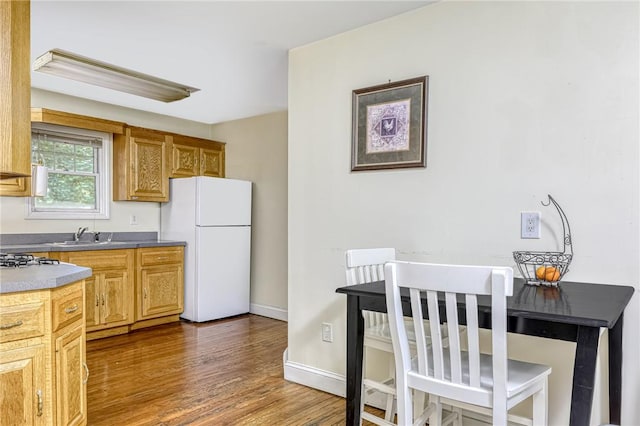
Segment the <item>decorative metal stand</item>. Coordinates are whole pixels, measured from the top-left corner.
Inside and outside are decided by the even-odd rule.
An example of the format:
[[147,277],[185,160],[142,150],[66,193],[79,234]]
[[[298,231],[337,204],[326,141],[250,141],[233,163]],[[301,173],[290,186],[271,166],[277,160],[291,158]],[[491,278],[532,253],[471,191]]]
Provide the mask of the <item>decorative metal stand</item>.
[[533,285],[556,286],[566,273],[573,256],[572,239],[569,222],[564,212],[551,195],[548,195],[548,203],[540,202],[544,206],[549,206],[552,202],[560,216],[563,228],[564,247],[562,252],[522,251],[514,251],[513,256],[520,272],[528,284]]

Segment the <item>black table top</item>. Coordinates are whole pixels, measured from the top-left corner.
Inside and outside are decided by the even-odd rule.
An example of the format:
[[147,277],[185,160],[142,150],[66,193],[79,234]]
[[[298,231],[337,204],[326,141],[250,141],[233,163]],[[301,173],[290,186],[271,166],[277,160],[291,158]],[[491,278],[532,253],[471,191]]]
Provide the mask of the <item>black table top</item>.
[[[634,288],[629,286],[585,283],[562,281],[555,287],[533,286],[525,284],[523,279],[515,278],[513,296],[508,298],[508,317],[523,318],[594,327],[601,327],[612,328],[625,309],[634,292]],[[337,288],[336,292],[349,295],[379,298],[384,298],[385,293],[384,280],[371,283]],[[489,297],[478,297],[479,310],[490,311],[491,302]]]

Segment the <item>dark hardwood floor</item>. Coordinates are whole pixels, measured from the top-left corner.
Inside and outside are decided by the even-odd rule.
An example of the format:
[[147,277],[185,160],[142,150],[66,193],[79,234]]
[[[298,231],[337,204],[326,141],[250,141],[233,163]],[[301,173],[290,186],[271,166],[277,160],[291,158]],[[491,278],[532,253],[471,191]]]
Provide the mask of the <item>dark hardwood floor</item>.
[[345,403],[343,398],[283,380],[282,356],[287,344],[287,323],[254,315],[244,315],[239,317],[206,323],[181,322],[137,331],[130,334],[87,342],[87,362],[90,372],[88,387],[88,422],[89,426],[112,425],[303,425],[312,426],[344,424]]

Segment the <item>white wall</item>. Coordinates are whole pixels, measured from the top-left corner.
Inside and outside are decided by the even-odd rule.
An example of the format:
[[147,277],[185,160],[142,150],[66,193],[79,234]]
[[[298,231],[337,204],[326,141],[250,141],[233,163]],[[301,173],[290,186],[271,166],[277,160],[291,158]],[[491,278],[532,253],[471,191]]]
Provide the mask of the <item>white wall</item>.
[[[312,368],[345,374],[345,297],[333,292],[343,284],[344,250],[357,247],[395,246],[401,258],[438,262],[514,265],[511,252],[520,249],[559,248],[559,218],[554,210],[538,203],[551,193],[569,215],[576,254],[567,280],[631,285],[639,290],[639,154],[638,107],[639,53],[638,2],[439,2],[428,7],[290,51],[289,79],[289,360]],[[350,172],[351,90],[427,74],[430,78],[427,169]],[[552,365],[550,399],[550,424],[567,424],[575,344],[515,335],[510,338],[510,355]],[[635,357],[640,350],[639,299],[636,293],[625,314],[623,382],[623,424],[634,424],[640,416],[640,372]],[[520,211],[542,211],[542,240],[520,240]],[[321,342],[321,322],[334,323],[334,343]],[[591,423],[598,424],[608,418],[597,394]]]
[[254,181],[253,188],[251,294],[252,312],[281,319],[287,319],[287,149],[287,112],[285,111],[212,125],[211,138],[226,141],[226,177]]

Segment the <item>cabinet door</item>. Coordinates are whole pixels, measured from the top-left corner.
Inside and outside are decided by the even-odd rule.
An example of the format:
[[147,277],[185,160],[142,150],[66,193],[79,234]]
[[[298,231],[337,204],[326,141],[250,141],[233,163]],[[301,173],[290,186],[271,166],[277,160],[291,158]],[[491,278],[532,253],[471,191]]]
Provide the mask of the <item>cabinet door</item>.
[[0,180],[0,196],[11,196],[26,197],[30,196],[31,191],[30,178],[18,178],[12,179]]
[[130,145],[131,171],[129,192],[131,200],[148,201],[156,201],[160,202],[169,200],[168,187],[168,177],[166,171],[167,160],[166,157],[166,142],[164,138],[157,140],[131,136]]
[[44,345],[37,345],[11,350],[2,350],[2,355],[0,359],[0,424],[16,426],[27,425],[45,425],[49,416],[45,412],[45,382]]
[[57,338],[55,343],[56,371],[56,400],[57,424],[66,426],[84,424],[87,410],[86,401],[86,388],[87,371],[85,367],[85,339],[81,325],[71,331]]
[[129,324],[133,322],[133,288],[129,281],[129,274],[125,271],[115,271],[113,272],[105,272],[101,281],[101,299],[100,303],[101,317],[101,323],[110,326],[117,326]]
[[86,321],[86,326],[88,332],[100,326],[100,296],[101,292],[100,287],[100,275],[94,275],[85,279],[85,288],[86,294],[85,299]]
[[183,309],[183,269],[182,265],[165,265],[142,268],[141,272],[141,291],[139,309],[138,315],[139,319],[147,319],[162,316],[181,313]]
[[172,147],[172,168],[171,177],[187,177],[196,176],[199,174],[200,154],[199,148],[191,146],[176,144],[174,143]]
[[206,176],[217,177],[224,177],[224,155],[223,151],[202,148],[200,150],[200,175]]

